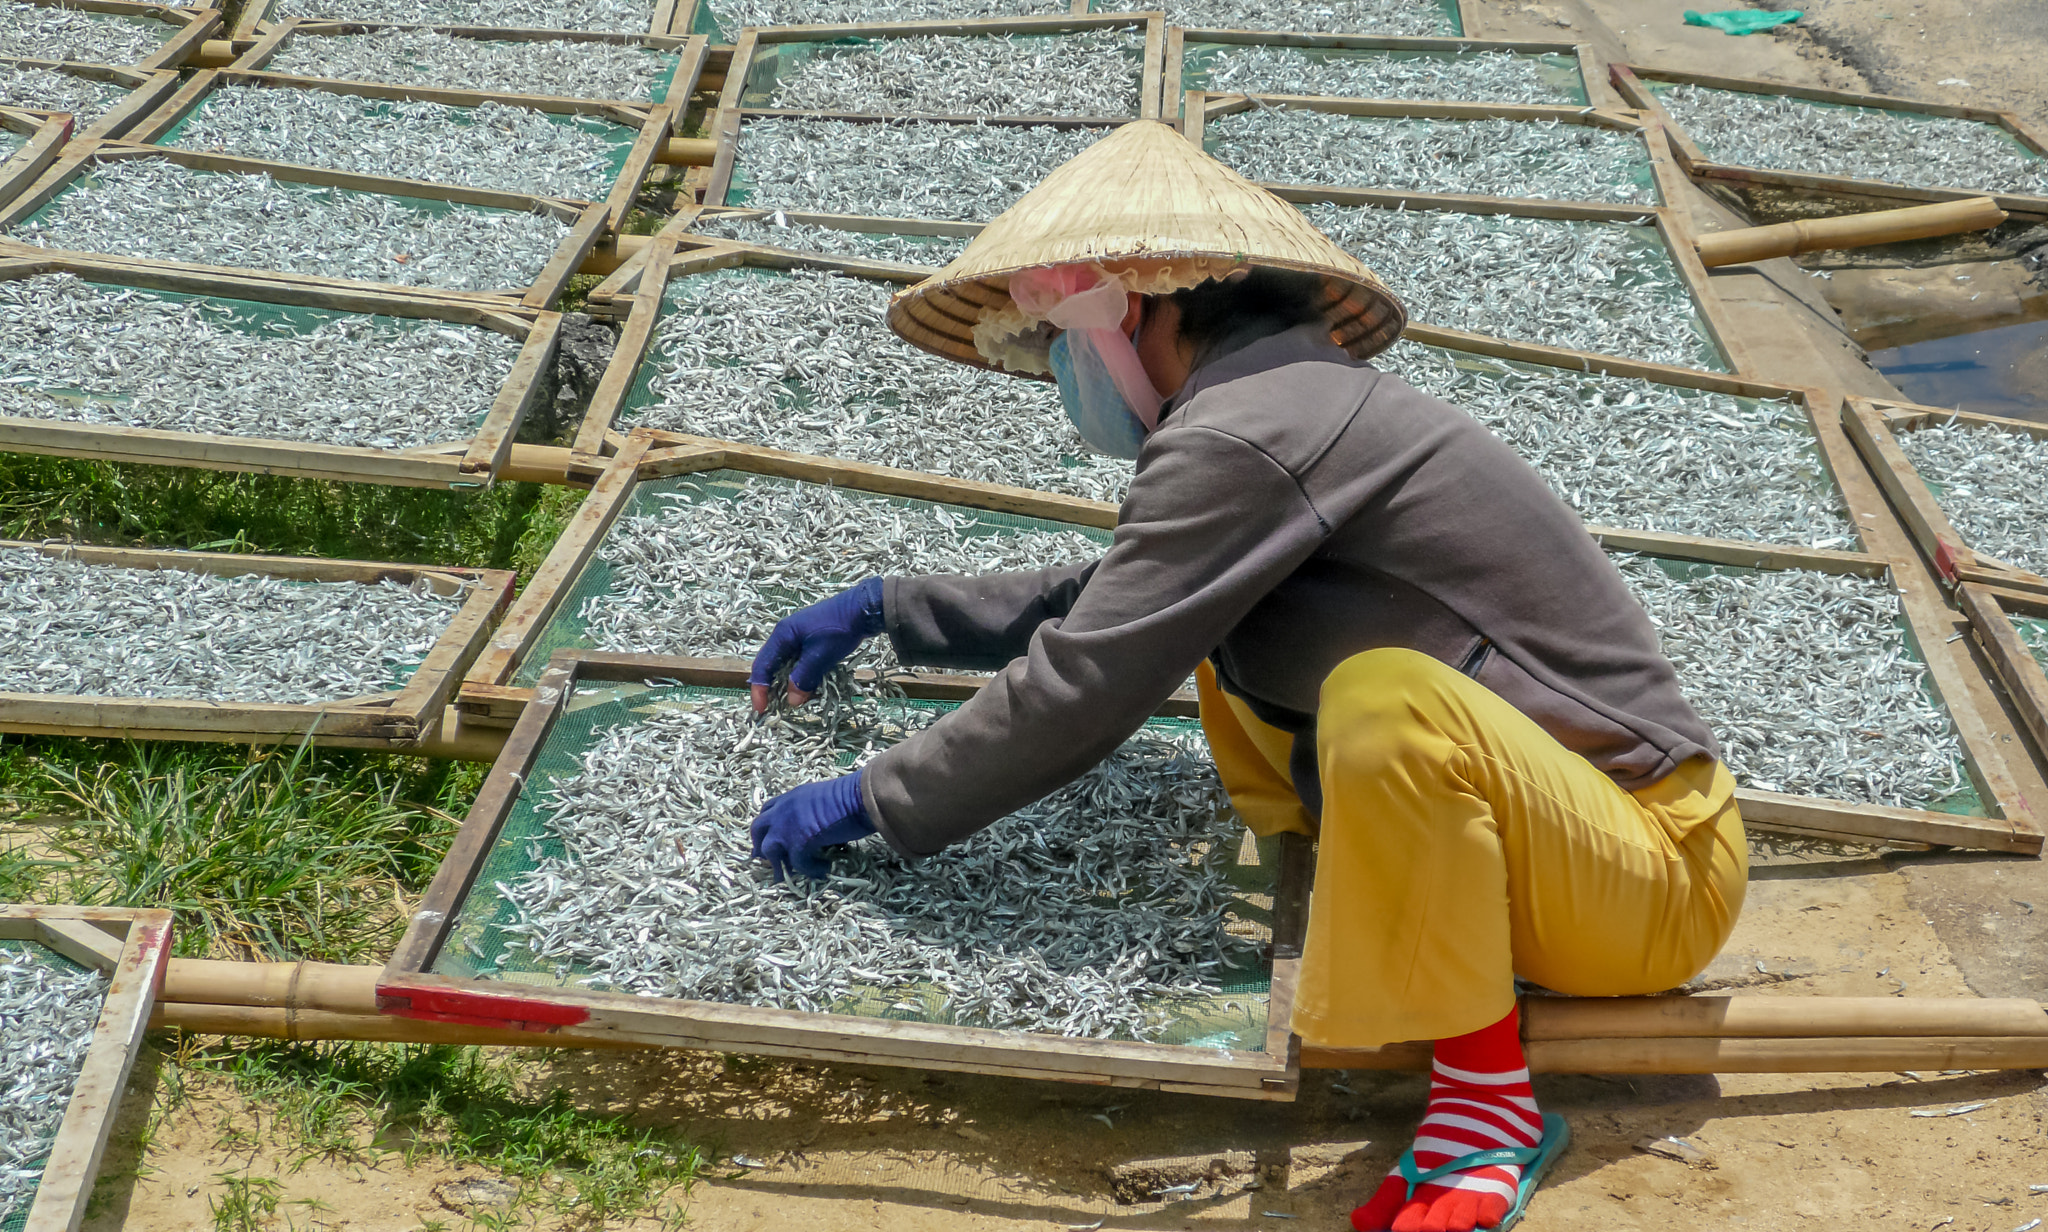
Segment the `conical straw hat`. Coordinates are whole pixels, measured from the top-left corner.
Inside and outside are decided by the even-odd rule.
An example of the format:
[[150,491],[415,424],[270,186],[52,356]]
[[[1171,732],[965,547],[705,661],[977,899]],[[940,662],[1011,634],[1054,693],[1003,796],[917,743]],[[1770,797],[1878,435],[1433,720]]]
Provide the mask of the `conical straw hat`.
[[942,270],[892,298],[887,321],[899,335],[928,352],[976,366],[1045,374],[1050,331],[1022,312],[1008,296],[1009,275],[1026,267],[1091,262],[1119,276],[1130,291],[1162,295],[1257,265],[1320,274],[1332,339],[1355,358],[1366,358],[1394,342],[1406,322],[1404,308],[1373,273],[1308,222],[1296,209],[1207,155],[1176,130],[1157,121],[1133,121],[1071,159],[984,228],[962,253]]

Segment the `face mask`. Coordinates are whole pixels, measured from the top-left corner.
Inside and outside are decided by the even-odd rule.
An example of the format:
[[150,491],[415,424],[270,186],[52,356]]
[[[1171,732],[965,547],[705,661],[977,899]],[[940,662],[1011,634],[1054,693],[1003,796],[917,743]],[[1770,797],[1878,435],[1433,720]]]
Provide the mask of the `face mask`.
[[1136,459],[1148,433],[1145,425],[1123,395],[1089,335],[1097,331],[1069,331],[1059,334],[1049,346],[1049,359],[1066,413],[1088,445],[1105,455],[1128,460]]
[[1134,460],[1148,432],[1156,427],[1163,400],[1151,383],[1130,339],[1119,329],[1129,303],[1121,282],[1093,267],[1069,265],[1022,271],[1011,279],[1011,295],[1021,308],[1063,330],[1050,346],[1049,358],[1066,412],[1088,445],[1110,456]]

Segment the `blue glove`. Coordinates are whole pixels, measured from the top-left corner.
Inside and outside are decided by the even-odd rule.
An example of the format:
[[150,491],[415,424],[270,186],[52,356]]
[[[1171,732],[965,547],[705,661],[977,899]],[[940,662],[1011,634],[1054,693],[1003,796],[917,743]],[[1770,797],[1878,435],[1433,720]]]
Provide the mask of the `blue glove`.
[[775,672],[786,662],[794,660],[789,676],[789,702],[799,706],[816,692],[826,674],[853,652],[866,638],[885,631],[882,577],[872,576],[841,593],[801,609],[779,621],[752,664],[749,680],[755,712],[766,711]]
[[779,882],[791,868],[817,880],[829,876],[829,864],[821,855],[824,848],[849,843],[876,832],[865,811],[860,770],[834,779],[804,784],[769,800],[751,826],[752,856],[770,861]]

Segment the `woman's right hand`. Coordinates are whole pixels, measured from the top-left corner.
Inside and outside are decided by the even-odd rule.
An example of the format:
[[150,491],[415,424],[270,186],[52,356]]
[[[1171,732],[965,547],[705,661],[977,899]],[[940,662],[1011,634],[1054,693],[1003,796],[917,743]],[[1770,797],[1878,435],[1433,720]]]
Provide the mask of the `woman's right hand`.
[[816,693],[826,674],[848,657],[866,638],[885,631],[882,577],[872,576],[841,593],[801,609],[780,620],[754,660],[749,679],[753,710],[758,714],[767,710],[776,672],[791,660],[787,697],[790,705],[801,705]]

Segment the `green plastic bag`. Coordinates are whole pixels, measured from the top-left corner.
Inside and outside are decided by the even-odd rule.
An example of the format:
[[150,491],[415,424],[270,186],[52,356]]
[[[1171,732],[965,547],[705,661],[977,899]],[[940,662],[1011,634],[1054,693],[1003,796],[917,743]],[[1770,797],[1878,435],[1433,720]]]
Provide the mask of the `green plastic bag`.
[[1745,35],[1798,21],[1803,15],[1803,11],[1730,10],[1704,13],[1688,10],[1683,14],[1685,24],[1713,28],[1730,35]]

